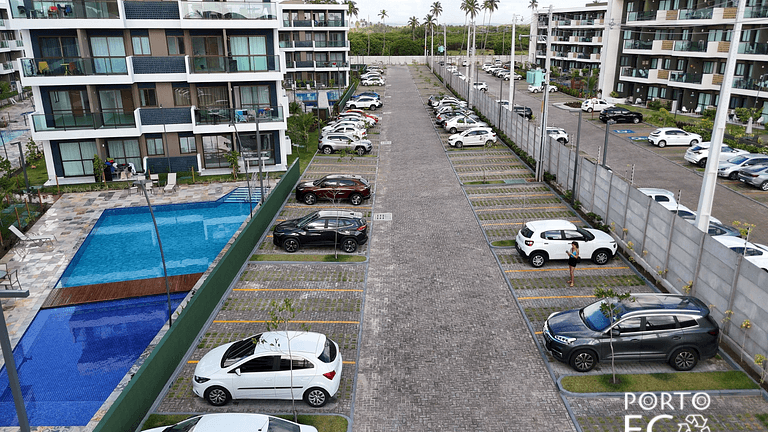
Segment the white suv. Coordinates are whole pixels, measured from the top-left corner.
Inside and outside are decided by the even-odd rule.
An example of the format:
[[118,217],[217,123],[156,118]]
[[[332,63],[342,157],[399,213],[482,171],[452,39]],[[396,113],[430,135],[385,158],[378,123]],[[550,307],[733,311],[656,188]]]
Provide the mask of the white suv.
[[491,128],[485,127],[476,127],[457,134],[451,135],[448,140],[450,146],[452,147],[461,148],[465,146],[476,146],[491,145],[495,143],[497,139],[496,135]]
[[350,109],[362,108],[366,108],[372,110],[378,108],[382,106],[382,102],[378,99],[372,97],[364,96],[355,100],[351,100],[346,103],[345,108]]
[[[711,143],[708,141],[699,144],[688,149],[687,150],[684,156],[685,160],[700,167],[705,167],[707,162]],[[732,148],[726,144],[721,144],[721,151],[719,159],[719,163],[724,162],[733,157],[743,154],[747,154],[748,152],[744,150]]]
[[567,133],[563,128],[555,127],[547,127],[547,132],[548,136],[554,139],[562,144],[569,144],[569,137]]
[[593,98],[583,101],[581,107],[582,111],[591,112],[600,112],[606,108],[615,106],[602,99]]
[[605,264],[613,257],[617,250],[617,245],[614,239],[608,234],[602,231],[594,229],[578,228],[573,223],[563,220],[542,220],[528,222],[518,233],[515,240],[517,250],[524,258],[528,258],[531,265],[535,267],[541,267],[549,260],[566,260],[572,244],[575,240],[579,246],[580,257],[584,259],[591,259],[594,263],[601,265]]
[[478,90],[483,91],[487,91],[488,89],[487,83],[485,82],[475,82],[474,84],[473,82],[473,87]]

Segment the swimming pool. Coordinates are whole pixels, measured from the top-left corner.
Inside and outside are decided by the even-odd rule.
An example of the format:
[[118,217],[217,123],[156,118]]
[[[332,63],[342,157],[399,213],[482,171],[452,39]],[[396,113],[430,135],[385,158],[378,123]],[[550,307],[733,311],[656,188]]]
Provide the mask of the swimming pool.
[[[34,426],[82,426],[87,424],[155,336],[167,320],[167,297],[160,295],[41,310],[36,316],[14,350],[14,354],[30,424]],[[6,370],[4,366],[0,372],[0,426],[19,426]],[[172,308],[177,308],[187,293],[171,294]]]
[[[150,278],[163,277],[162,261],[152,220],[147,206],[105,210],[63,273],[56,287],[67,287]],[[205,272],[251,211],[248,204],[225,202],[225,197],[218,201],[212,202],[152,206],[157,221],[169,276]]]
[[29,131],[28,129],[23,129],[21,130],[12,130],[0,131],[0,135],[3,143],[8,143],[23,135]]

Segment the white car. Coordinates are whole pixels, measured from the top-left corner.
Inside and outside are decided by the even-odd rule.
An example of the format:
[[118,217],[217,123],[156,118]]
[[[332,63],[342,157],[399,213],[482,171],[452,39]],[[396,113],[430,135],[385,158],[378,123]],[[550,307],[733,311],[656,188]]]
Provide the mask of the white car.
[[662,203],[670,203],[673,205],[677,204],[674,193],[670,191],[664,189],[656,188],[640,188],[637,190],[655,200],[654,201]]
[[569,141],[569,137],[567,133],[563,128],[555,127],[547,127],[547,132],[548,136],[549,136],[562,144],[567,144]]
[[376,109],[382,106],[382,103],[379,99],[365,96],[366,97],[361,97],[355,100],[350,100],[346,102],[345,108],[351,109],[362,108],[366,108],[370,110]]
[[488,86],[486,82],[475,82],[474,84],[473,82],[473,87],[478,90],[482,91],[486,91],[488,90]]
[[[690,222],[694,223],[697,215],[697,213],[683,205],[678,203],[668,202],[659,202],[662,206],[686,220]],[[714,222],[719,224],[723,224],[720,220],[710,215],[710,222]]]
[[474,119],[468,116],[456,116],[446,121],[444,125],[444,129],[452,134],[456,134],[457,132],[477,127],[488,127],[487,123]]
[[[539,93],[544,91],[544,85],[542,84],[541,86],[537,86],[529,85],[528,87],[528,91],[534,93]],[[557,87],[553,85],[549,85],[548,88],[549,92],[552,93],[557,91]]]
[[591,112],[600,112],[604,109],[610,107],[614,107],[614,105],[602,99],[593,98],[583,101],[581,107],[582,111]]
[[[705,167],[707,162],[711,143],[709,142],[703,142],[686,150],[686,152],[684,156],[685,160],[700,167]],[[726,144],[721,144],[720,148],[721,150],[719,159],[719,163],[724,162],[736,156],[743,154],[747,154],[748,152],[744,150],[732,148]]]
[[661,148],[662,148],[668,145],[685,145],[694,146],[702,141],[702,137],[698,134],[686,132],[681,129],[669,127],[656,129],[648,135],[648,142]]
[[193,392],[215,406],[225,405],[231,399],[302,399],[312,407],[321,407],[338,392],[342,370],[342,357],[337,344],[322,334],[310,332],[280,331],[267,332],[222,345],[205,354],[195,367],[193,382]]
[[347,118],[345,119],[341,119],[326,126],[321,129],[321,136],[326,134],[332,131],[338,127],[345,126],[350,126],[357,129],[365,129],[366,126],[364,122],[356,119]]
[[334,127],[330,130],[325,130],[325,127],[321,133],[321,137],[331,133],[335,133],[346,134],[356,139],[367,139],[367,131],[364,129],[360,129],[352,125],[346,125],[342,124]]
[[365,73],[360,75],[360,79],[362,80],[378,78],[382,78],[382,75],[378,72],[367,72]]
[[750,154],[739,155],[719,164],[718,171],[718,177],[726,177],[732,180],[739,180],[739,170],[755,167],[759,165],[768,165],[768,155],[756,153],[748,153]]
[[465,146],[478,146],[491,145],[496,143],[497,139],[496,135],[491,128],[485,127],[474,127],[476,128],[468,129],[461,133],[451,135],[448,139],[449,145],[452,147],[461,148]]
[[486,63],[482,65],[482,69],[483,71],[487,71],[490,68],[495,66],[495,64],[490,63]]
[[377,122],[377,118],[368,117],[360,114],[356,112],[352,111],[353,112],[344,112],[340,113],[337,117],[338,121],[352,121],[363,122],[363,127],[370,127],[374,126]]
[[457,66],[453,65],[451,65],[446,68],[446,71],[450,72],[454,72],[457,71]]
[[386,83],[383,78],[378,77],[380,78],[368,78],[361,81],[361,85],[366,86],[384,86]]
[[768,272],[768,246],[760,244],[754,244],[738,237],[728,236],[718,236],[713,238],[730,249],[740,254],[743,254],[746,260],[751,262],[762,269]]
[[515,239],[516,247],[521,256],[528,259],[531,265],[537,268],[541,267],[549,260],[567,260],[572,241],[576,241],[579,246],[579,254],[581,259],[590,259],[599,266],[605,264],[615,255],[617,248],[616,241],[608,234],[599,230],[576,227],[573,223],[563,220],[539,220],[529,222],[519,231]]
[[218,432],[222,431],[233,432],[274,431],[313,432],[318,432],[314,426],[302,425],[280,418],[259,414],[237,413],[222,413],[220,414],[207,414],[186,419],[172,426],[165,426],[149,429],[143,432],[192,432]]

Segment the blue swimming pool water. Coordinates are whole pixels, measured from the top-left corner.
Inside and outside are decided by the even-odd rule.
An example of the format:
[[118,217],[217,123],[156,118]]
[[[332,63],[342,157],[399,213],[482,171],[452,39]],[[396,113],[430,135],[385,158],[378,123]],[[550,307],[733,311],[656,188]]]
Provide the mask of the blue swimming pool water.
[[28,129],[25,129],[21,130],[12,130],[0,131],[0,134],[4,143],[8,143],[13,140],[23,135],[29,131]]
[[[87,424],[148,345],[167,320],[167,300],[165,295],[160,295],[44,310],[40,311],[17,345],[14,354],[29,419],[32,426],[82,426]],[[0,426],[19,426],[6,371],[3,367],[0,372]],[[172,309],[176,308],[186,294],[172,294]]]
[[[56,286],[64,287],[161,277],[163,273],[162,262],[153,223],[147,207],[106,209],[66,269]],[[176,275],[205,272],[251,211],[247,203],[229,203],[222,200],[214,202],[153,206],[165,257],[168,275]]]

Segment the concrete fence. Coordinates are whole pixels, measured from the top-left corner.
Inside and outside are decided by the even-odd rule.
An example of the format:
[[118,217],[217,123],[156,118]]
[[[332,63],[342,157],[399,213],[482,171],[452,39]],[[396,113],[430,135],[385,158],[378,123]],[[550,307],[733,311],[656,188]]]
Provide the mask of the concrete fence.
[[[692,224],[670,212],[610,170],[583,157],[578,156],[578,170],[575,166],[577,156],[572,149],[548,138],[541,152],[541,132],[537,119],[529,121],[498,104],[494,97],[470,88],[467,82],[435,65],[435,72],[460,96],[470,100],[471,104],[502,131],[519,147],[538,161],[541,153],[544,171],[555,175],[562,190],[570,190],[576,174],[575,198],[581,203],[583,211],[598,214],[609,227],[624,252],[671,293],[689,293],[709,304],[714,319],[718,321],[724,334],[723,341],[759,373],[764,368],[752,361],[757,353],[768,356],[768,272],[761,269],[699,230]],[[752,327],[746,330],[743,324],[747,319]],[[509,83],[505,83],[505,93]]]

